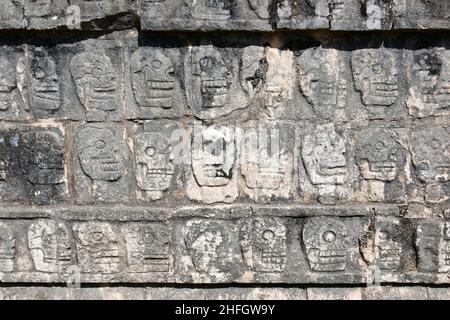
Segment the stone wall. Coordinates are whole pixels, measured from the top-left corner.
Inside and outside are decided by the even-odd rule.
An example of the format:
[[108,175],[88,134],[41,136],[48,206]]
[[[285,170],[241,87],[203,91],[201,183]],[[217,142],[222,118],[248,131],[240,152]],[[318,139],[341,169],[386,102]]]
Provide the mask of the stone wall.
[[[90,289],[65,293],[67,298],[110,297],[141,297],[172,296],[206,298],[228,296],[309,299],[323,298],[448,297],[450,280],[450,45],[450,0],[306,0],[302,1],[274,0],[94,0],[1,0],[0,9],[0,280],[4,285],[0,297],[31,298],[33,292],[21,289],[23,284],[33,286],[36,297],[51,298],[65,287],[89,282]],[[95,289],[100,285],[134,286],[130,288]],[[39,291],[39,285],[57,286]]]

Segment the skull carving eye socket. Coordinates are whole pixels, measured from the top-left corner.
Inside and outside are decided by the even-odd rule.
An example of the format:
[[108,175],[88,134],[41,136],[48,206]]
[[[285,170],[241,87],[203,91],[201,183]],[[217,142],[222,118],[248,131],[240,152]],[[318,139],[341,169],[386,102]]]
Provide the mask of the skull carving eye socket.
[[156,152],[155,148],[151,147],[147,147],[149,148],[146,148],[145,153],[147,156],[152,157],[156,154]]
[[386,232],[385,231],[381,231],[379,235],[380,240],[386,240],[388,237]]
[[96,79],[100,79],[101,78],[103,73],[101,69],[99,68],[94,68],[93,70],[92,68],[92,73],[93,77],[98,78]]
[[383,72],[383,68],[382,64],[378,63],[372,66],[372,72],[375,74],[381,74]]
[[93,240],[97,242],[99,242],[103,240],[104,236],[105,235],[101,232],[94,232],[92,236]]
[[206,58],[202,58],[199,63],[202,70],[211,70],[213,66],[214,62],[212,58],[208,57],[204,57]]
[[46,74],[44,70],[40,68],[38,68],[35,72],[35,78],[38,79],[42,79],[44,78]]
[[422,163],[418,165],[417,168],[417,169],[422,171],[426,171],[430,170],[430,166],[426,163]]
[[432,148],[433,148],[437,150],[441,148],[441,144],[437,139],[433,139],[430,144]]
[[153,60],[151,63],[151,66],[155,69],[160,69],[162,67],[163,63],[161,61],[157,60]]
[[98,140],[96,143],[96,148],[99,149],[104,149],[106,145],[105,141],[101,140]]
[[383,142],[381,141],[380,141],[376,143],[375,146],[375,150],[379,151],[383,150],[385,146]]
[[327,231],[323,233],[322,237],[325,242],[331,243],[335,241],[336,239],[336,234],[332,231]]
[[263,233],[262,238],[268,241],[269,241],[273,240],[275,236],[274,232],[270,230],[265,230]]

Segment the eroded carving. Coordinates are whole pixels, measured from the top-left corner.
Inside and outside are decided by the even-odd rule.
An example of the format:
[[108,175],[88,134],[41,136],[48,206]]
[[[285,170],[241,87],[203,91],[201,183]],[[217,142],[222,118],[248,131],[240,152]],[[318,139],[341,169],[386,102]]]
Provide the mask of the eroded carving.
[[160,223],[154,223],[140,224],[135,223],[131,224],[128,224],[121,229],[124,234],[127,250],[127,260],[131,271],[136,272],[165,272],[169,271],[170,263],[169,250],[169,244],[170,234],[167,225]]
[[80,53],[73,58],[70,66],[72,77],[75,83],[77,94],[81,103],[86,110],[86,116],[88,121],[104,121],[108,119],[112,113],[119,109],[118,86],[117,81],[118,77],[110,58],[105,55],[94,53]]
[[233,264],[233,255],[229,231],[221,222],[201,220],[197,220],[192,220],[187,222],[186,227],[185,244],[191,258],[193,265],[198,272],[210,274],[221,272],[226,273],[232,271],[228,268]]
[[352,67],[355,86],[356,90],[360,92],[363,104],[368,108],[369,118],[374,119],[384,119],[388,113],[390,107],[396,103],[399,95],[398,78],[397,79],[398,71],[394,54],[383,48],[378,49],[363,49],[354,51],[352,58]]
[[60,272],[64,272],[67,267],[75,264],[74,253],[74,248],[70,231],[64,223],[50,220],[39,220],[31,224],[28,230],[28,244],[35,267],[37,271],[52,273]]
[[256,218],[245,222],[241,226],[239,237],[239,241],[246,266],[250,270],[258,272],[283,272],[285,268],[287,257],[286,228],[281,222],[274,218]]
[[33,104],[34,108],[38,110],[43,110],[50,113],[58,110],[61,106],[61,100],[58,79],[58,74],[57,74],[55,61],[41,48],[36,48],[33,52],[30,64],[31,64],[31,85]]
[[336,49],[325,49],[320,47],[305,50],[297,59],[298,84],[302,93],[307,100],[313,107],[317,116],[322,118],[329,119],[335,116],[336,108],[345,108],[346,86],[346,82],[342,75],[342,68],[339,53]]
[[397,175],[397,162],[399,155],[399,147],[392,134],[383,129],[367,129],[359,133],[356,145],[356,160],[360,170],[362,177],[366,180],[363,188],[370,201],[383,201],[385,198],[385,184],[395,179]]
[[412,131],[411,147],[412,157],[412,163],[415,168],[419,181],[425,184],[425,188],[426,200],[432,202],[441,202],[449,199],[448,186],[450,179],[450,134],[442,127],[429,128]]
[[415,246],[417,253],[417,266],[420,272],[434,272],[438,271],[439,267],[439,251],[441,236],[442,232],[439,223],[431,221],[424,221],[419,223],[416,230],[415,239]]
[[82,168],[85,174],[93,180],[106,181],[115,181],[119,179],[123,176],[124,164],[119,154],[119,147],[116,142],[114,134],[109,129],[92,127],[86,127],[78,133],[77,140],[80,144],[78,146],[78,157]]
[[4,56],[0,56],[0,112],[6,111],[13,108],[12,107],[15,102],[15,95],[14,91],[17,87],[16,80],[16,72],[15,67],[11,61],[9,57]]
[[240,168],[245,181],[244,191],[253,201],[268,201],[273,197],[289,198],[292,188],[293,154],[280,145],[280,140],[279,129],[273,129],[268,132],[265,130],[258,130],[251,129],[246,131],[244,140],[241,146],[241,157]]
[[321,218],[312,218],[307,220],[303,228],[303,243],[311,270],[319,272],[328,272],[345,271],[350,255],[349,231],[345,223],[339,219],[335,218],[319,217]]
[[0,221],[0,272],[14,272],[14,263],[16,255],[16,238],[15,234],[10,225],[6,223]]
[[173,107],[173,99],[175,91],[174,65],[170,58],[166,55],[162,49],[154,48],[141,48],[133,54],[131,62],[132,79],[134,95],[139,106],[143,108],[159,108],[168,109]]
[[346,151],[346,146],[344,138],[340,134],[335,131],[334,125],[329,124],[318,125],[314,131],[303,139],[301,152],[304,165],[308,176],[310,180],[318,189],[320,197],[324,198],[333,197],[341,198],[340,194],[339,187],[345,184],[349,173],[348,166],[348,161],[345,155]]
[[192,148],[192,167],[193,175],[188,184],[187,193],[190,199],[208,203],[222,202],[231,203],[237,198],[236,169],[235,134],[233,129],[229,127],[219,126],[214,125],[208,127],[200,125],[196,125],[194,129],[194,136]]
[[80,268],[85,273],[97,273],[106,274],[117,273],[123,270],[125,265],[125,250],[123,240],[118,229],[109,223],[103,222],[91,222],[87,223],[75,223],[73,227],[74,235],[76,239],[77,254]]
[[51,131],[37,130],[31,130],[21,135],[20,161],[20,165],[25,176],[29,182],[32,195],[34,201],[41,204],[59,202],[64,198],[65,188],[65,170],[64,166],[65,162],[64,157],[65,152],[64,139],[60,133],[56,130]]
[[285,105],[293,96],[293,92],[295,75],[293,65],[293,55],[292,51],[286,50],[282,50],[271,48],[267,48],[265,51],[265,58],[267,62],[267,70],[263,89],[265,110],[269,117],[276,118],[281,114]]
[[231,16],[231,10],[234,3],[232,0],[201,0],[197,1],[192,1],[192,15],[195,19],[202,20],[228,20]]
[[157,132],[144,132],[135,137],[136,165],[136,178],[138,188],[144,192],[152,200],[157,200],[163,198],[163,192],[169,189],[172,185],[173,177],[175,168],[171,158],[171,150],[172,151],[170,139],[162,134]]
[[431,49],[429,50],[422,50],[413,54],[413,58],[410,77],[410,82],[409,95],[407,103],[410,114],[422,118],[432,116],[450,115],[450,105],[449,101],[450,95],[450,52],[442,49]]

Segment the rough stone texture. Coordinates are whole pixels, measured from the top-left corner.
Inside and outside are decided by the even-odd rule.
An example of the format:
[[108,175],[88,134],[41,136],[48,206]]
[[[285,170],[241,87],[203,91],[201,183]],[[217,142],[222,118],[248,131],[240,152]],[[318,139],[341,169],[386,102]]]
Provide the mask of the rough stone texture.
[[[0,241],[0,298],[131,299],[407,299],[448,298],[450,263],[450,106],[449,1],[355,0],[166,0],[162,1],[1,0],[0,9]],[[89,284],[90,288],[66,290],[80,283]],[[22,288],[22,284],[48,287]]]

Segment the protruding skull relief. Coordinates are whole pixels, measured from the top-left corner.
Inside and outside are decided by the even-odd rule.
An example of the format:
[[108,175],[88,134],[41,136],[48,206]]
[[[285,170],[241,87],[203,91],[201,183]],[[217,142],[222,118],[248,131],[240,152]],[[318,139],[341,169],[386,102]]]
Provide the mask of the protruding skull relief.
[[16,80],[16,71],[15,67],[9,58],[7,57],[0,56],[0,111],[6,111],[10,109],[14,102],[14,98],[15,96],[14,91],[17,87]]
[[[203,46],[193,47],[186,56],[185,65],[185,82],[187,99],[191,106],[195,115],[201,119],[212,119],[227,115],[237,109],[247,107],[245,99],[244,90],[239,90],[236,88],[239,64],[234,52],[223,48],[217,48],[210,45],[201,45]],[[241,96],[244,100],[238,101]]]
[[439,248],[441,237],[442,232],[439,223],[432,221],[420,223],[417,227],[415,237],[415,247],[417,251],[417,266],[420,272],[434,272],[438,271],[439,267]]
[[412,156],[412,163],[416,170],[417,176],[419,180],[427,185],[427,197],[429,201],[436,202],[444,201],[450,197],[445,190],[442,190],[440,184],[447,184],[450,180],[450,134],[442,127],[435,127],[414,131],[412,134],[411,148]]
[[312,134],[307,135],[303,140],[302,155],[308,176],[314,185],[341,185],[345,183],[347,172],[347,160],[345,156],[346,151],[346,147],[344,139],[341,135],[336,132],[332,124],[318,125]]
[[395,104],[398,98],[399,93],[396,60],[394,55],[386,49],[381,48],[379,49],[363,49],[354,51],[352,59],[352,67],[356,90],[361,93],[362,100],[364,105],[369,108],[369,117],[375,119],[383,119],[386,115],[387,108]]
[[235,148],[234,133],[232,129],[227,127],[222,127],[210,126],[212,127],[202,128],[201,133],[197,133],[194,137],[194,143],[192,153],[192,163],[194,175],[199,186],[214,187],[224,186],[230,183],[233,178],[235,162]]
[[321,217],[319,218],[312,218],[307,220],[303,228],[303,241],[310,267],[313,271],[322,272],[329,272],[344,271],[347,269],[347,265],[350,255],[349,231],[344,222],[336,218],[331,218]]
[[56,131],[38,131],[26,131],[22,136],[19,157],[21,169],[27,179],[32,190],[33,203],[45,204],[59,202],[63,199],[64,195],[65,169],[64,164],[65,163],[64,156],[65,152],[64,143],[64,138]]
[[170,235],[167,225],[160,223],[156,223],[140,224],[135,223],[131,224],[128,224],[122,228],[125,238],[127,249],[127,258],[130,269],[135,272],[165,272],[169,271],[170,262],[169,251],[169,241]]
[[269,200],[272,196],[288,198],[291,191],[292,187],[293,154],[283,149],[280,151],[280,138],[278,130],[270,131],[270,139],[268,133],[260,130],[259,135],[256,130],[251,129],[247,131],[242,145],[241,156],[241,172],[245,180],[246,187],[244,191],[248,194],[251,199],[256,201],[261,200]]
[[74,264],[74,251],[71,234],[65,223],[48,220],[40,220],[31,224],[28,230],[28,244],[35,267],[37,271],[52,273],[62,272],[69,266]]
[[124,245],[120,236],[119,230],[110,224],[105,222],[91,222],[87,223],[76,223],[73,228],[76,241],[79,265],[84,273],[102,273],[104,274],[117,273],[123,270],[125,265],[125,250]]
[[264,74],[265,66],[265,55],[264,48],[260,46],[247,46],[244,50],[242,56],[242,61],[240,73],[240,79],[241,85],[243,89],[251,99],[259,91],[263,83]]
[[397,175],[397,163],[399,155],[399,147],[393,137],[388,131],[381,129],[368,129],[360,132],[356,145],[356,159],[361,175],[365,179],[366,187],[365,193],[371,201],[382,201],[385,197],[385,183],[393,181]]
[[395,179],[397,171],[398,146],[392,135],[385,130],[381,129],[376,129],[374,130],[366,130],[361,133],[357,142],[356,155],[358,165],[364,179],[369,180],[391,181]]
[[119,152],[119,146],[117,145],[115,137],[111,130],[103,128],[87,127],[77,133],[78,148],[77,148],[79,160],[83,171],[90,179],[95,180],[109,181],[111,182],[119,180],[124,174],[124,165],[123,160]]
[[61,100],[58,81],[58,76],[54,60],[42,49],[40,48],[34,50],[31,62],[31,77],[32,75],[31,83],[33,103],[36,109],[51,111],[58,110],[61,106]]
[[14,264],[16,253],[16,237],[13,231],[9,225],[3,222],[0,222],[0,272],[10,272],[14,271]]
[[133,54],[131,62],[133,89],[136,101],[140,107],[156,107],[166,109],[172,108],[175,88],[174,67],[173,63],[169,57],[164,53],[163,49],[153,48],[141,48]]
[[341,79],[341,72],[339,52],[334,49],[325,49],[320,47],[305,50],[297,60],[298,81],[300,90],[307,100],[313,107],[317,116],[324,118],[334,118],[336,108],[341,108],[344,106],[339,103],[343,95],[345,95],[346,84],[344,79]]
[[412,60],[412,66],[410,72],[410,79],[409,96],[407,102],[410,114],[422,118],[431,116],[450,115],[450,64],[448,61],[450,58],[450,50],[439,49],[431,49],[421,50],[413,54]]
[[171,158],[172,152],[171,144],[169,138],[158,132],[145,132],[140,134],[135,138],[136,166],[136,178],[138,188],[145,192],[149,192],[152,199],[155,200],[163,198],[163,192],[169,189],[172,185],[173,177],[175,168]]
[[192,14],[195,19],[204,20],[226,20],[232,17],[230,13],[234,2],[231,0],[200,0],[196,1],[193,1],[192,6],[193,7]]
[[400,267],[402,254],[403,252],[401,243],[395,239],[396,233],[394,230],[397,226],[396,224],[388,223],[383,223],[380,227],[376,229],[375,238],[376,252],[377,264],[381,269],[388,270],[396,270]]
[[186,223],[186,227],[185,244],[191,258],[194,268],[199,272],[205,273],[226,272],[230,271],[229,266],[232,262],[232,249],[230,245],[230,237],[229,230],[219,222],[202,220],[192,220]]
[[99,121],[104,121],[108,118],[108,114],[117,110],[119,105],[117,87],[117,75],[110,58],[105,55],[90,53],[80,53],[73,58],[71,62],[71,74],[76,86],[76,90],[81,103],[85,107],[88,120]]
[[287,257],[286,228],[281,222],[274,218],[257,218],[244,222],[241,227],[239,241],[246,266],[250,270],[258,272],[284,272]]
[[292,51],[286,50],[282,50],[271,48],[267,48],[265,57],[268,65],[268,69],[266,74],[264,86],[264,106],[267,112],[270,117],[276,117],[278,110],[278,114],[290,98],[292,100],[294,83],[293,60],[293,55]]

